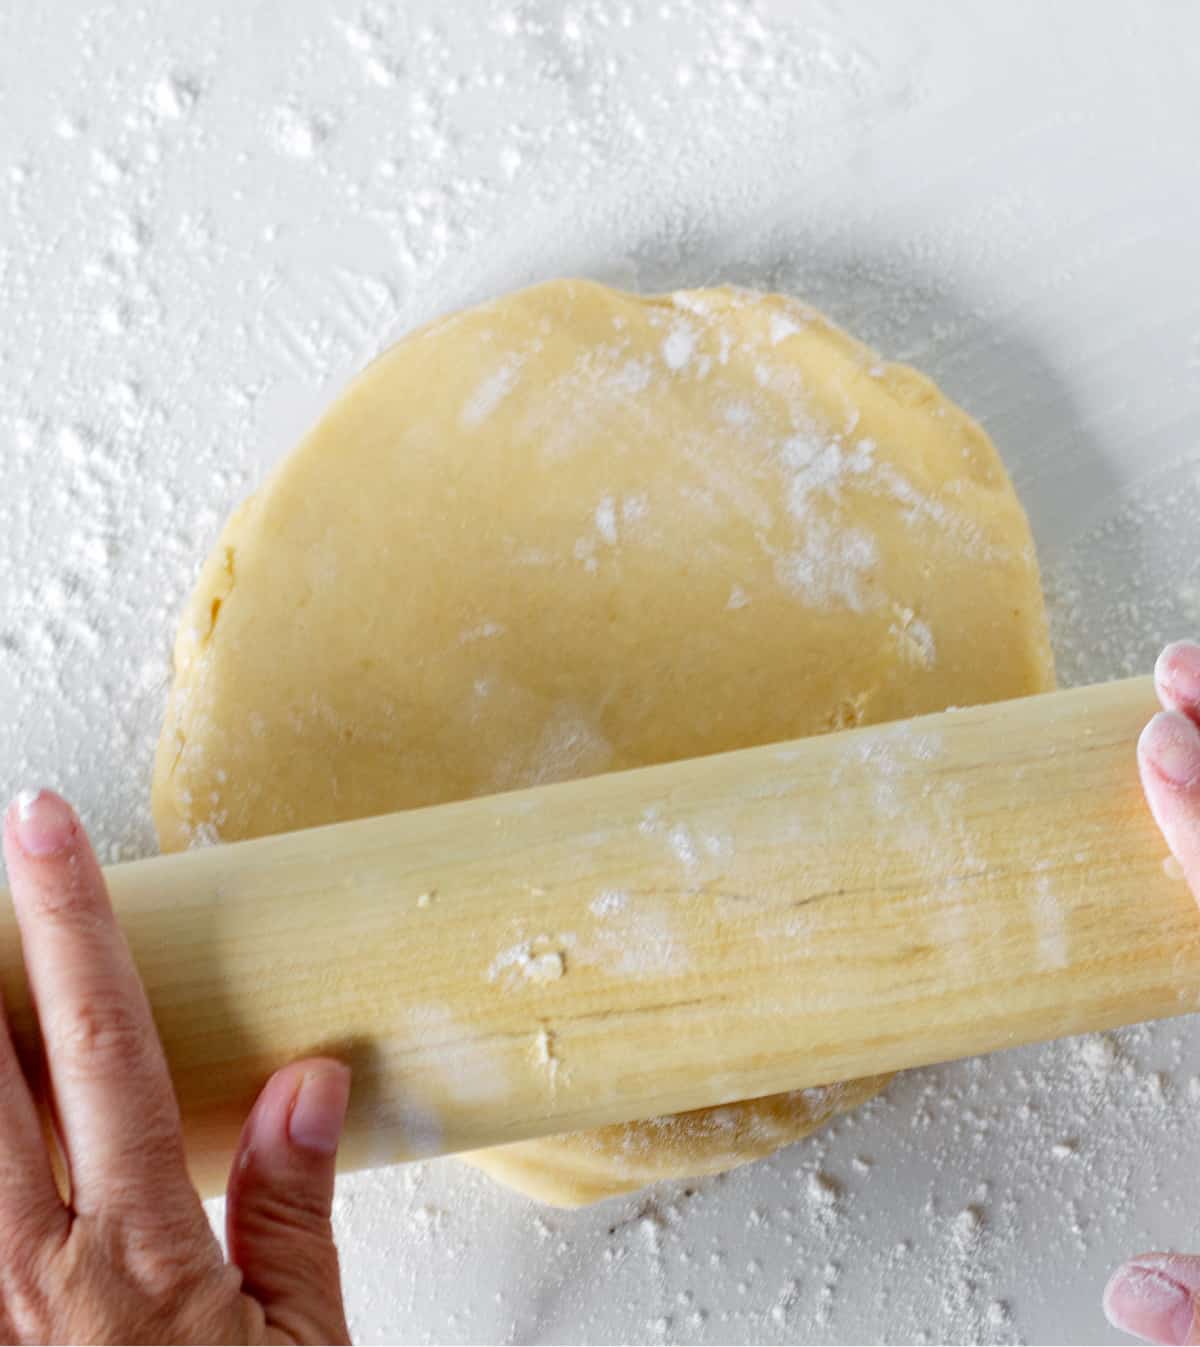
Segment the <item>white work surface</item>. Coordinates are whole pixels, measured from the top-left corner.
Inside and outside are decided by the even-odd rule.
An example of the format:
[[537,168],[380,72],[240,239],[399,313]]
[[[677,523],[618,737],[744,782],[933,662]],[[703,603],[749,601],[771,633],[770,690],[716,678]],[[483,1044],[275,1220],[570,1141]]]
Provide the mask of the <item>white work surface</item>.
[[[0,31],[0,785],[55,784],[75,797],[109,860],[153,850],[146,797],[176,612],[223,518],[353,371],[396,334],[434,314],[540,278],[576,273],[647,291],[730,280],[789,291],[822,307],[856,334],[928,371],[990,429],[1030,510],[1043,562],[1064,682],[1146,670],[1163,640],[1200,627],[1200,6],[1181,3],[804,3],[800,0],[172,0],[165,4],[2,1]],[[1144,1247],[1200,1245],[1200,1025],[1184,1021],[907,1074],[864,1112],[766,1162],[716,1180],[672,1185],[575,1214],[540,1209],[450,1162],[347,1177],[336,1212],[351,1323],[361,1341],[1109,1341],[1098,1295],[1112,1263]]]

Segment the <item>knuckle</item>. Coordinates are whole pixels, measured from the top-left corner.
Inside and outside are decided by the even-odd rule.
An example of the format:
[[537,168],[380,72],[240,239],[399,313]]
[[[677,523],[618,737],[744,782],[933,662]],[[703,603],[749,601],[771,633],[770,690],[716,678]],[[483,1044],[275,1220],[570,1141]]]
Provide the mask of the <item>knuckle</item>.
[[148,1115],[139,1125],[139,1137],[124,1144],[110,1141],[109,1164],[116,1173],[141,1175],[144,1181],[126,1192],[113,1192],[108,1199],[115,1210],[127,1210],[149,1228],[170,1232],[176,1224],[176,1213],[171,1205],[159,1210],[146,1210],[145,1186],[149,1186],[177,1200],[179,1194],[193,1194],[188,1180],[178,1119],[162,1108]]
[[50,1035],[53,1053],[61,1055],[62,1064],[69,1070],[88,1075],[98,1067],[120,1069],[141,1066],[150,1046],[142,1019],[117,990],[95,990],[80,1001],[54,1024]]
[[3,1272],[5,1306],[11,1309],[15,1302],[30,1303],[40,1298],[42,1291],[40,1269],[38,1258],[39,1242],[35,1239],[30,1239],[28,1232],[16,1229],[6,1238],[2,1247]]
[[156,1301],[181,1297],[210,1278],[214,1269],[220,1266],[219,1254],[209,1229],[201,1214],[200,1223],[195,1219],[180,1219],[142,1229],[137,1227],[123,1231],[120,1236],[122,1245],[121,1260],[131,1282]]
[[303,1192],[298,1185],[294,1191],[284,1192],[274,1189],[260,1189],[239,1209],[238,1218],[241,1228],[249,1235],[263,1241],[284,1238],[297,1259],[322,1262],[336,1256],[328,1201],[317,1194]]
[[62,924],[90,926],[97,918],[97,897],[93,884],[74,866],[70,866],[65,874],[56,882],[38,884],[30,899],[35,916],[45,921]]
[[0,1248],[1,1285],[0,1324],[6,1342],[45,1341],[52,1331],[53,1317],[53,1298],[46,1266],[47,1250],[45,1241],[36,1231],[19,1224],[8,1232]]
[[49,1341],[53,1330],[54,1317],[48,1294],[40,1288],[29,1286],[6,1288],[0,1319],[6,1342],[16,1343]]

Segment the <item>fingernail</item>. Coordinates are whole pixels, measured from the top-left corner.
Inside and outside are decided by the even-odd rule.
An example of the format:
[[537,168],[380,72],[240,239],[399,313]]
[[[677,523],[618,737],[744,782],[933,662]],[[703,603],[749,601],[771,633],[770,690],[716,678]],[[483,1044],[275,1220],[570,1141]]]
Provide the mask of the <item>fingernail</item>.
[[36,858],[47,857],[63,850],[73,841],[77,827],[76,816],[71,806],[53,792],[42,790],[23,790],[17,796],[11,808],[11,812],[16,840],[26,854]]
[[1157,713],[1143,731],[1138,744],[1139,754],[1154,767],[1161,776],[1178,787],[1185,788],[1200,783],[1200,731],[1185,715],[1171,711]]
[[1187,1342],[1192,1328],[1194,1309],[1192,1296],[1187,1287],[1159,1269],[1128,1262],[1115,1272],[1104,1293],[1103,1306],[1106,1315],[1115,1328],[1153,1342],[1167,1344],[1183,1344]]
[[288,1121],[288,1133],[292,1142],[300,1148],[326,1155],[333,1155],[338,1147],[349,1098],[350,1070],[340,1063],[329,1062],[323,1066],[306,1071],[297,1092]]

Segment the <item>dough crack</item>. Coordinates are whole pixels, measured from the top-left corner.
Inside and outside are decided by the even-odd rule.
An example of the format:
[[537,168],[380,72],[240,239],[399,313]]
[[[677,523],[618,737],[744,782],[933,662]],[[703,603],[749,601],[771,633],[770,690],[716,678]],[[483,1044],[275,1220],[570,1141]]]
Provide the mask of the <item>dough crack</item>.
[[226,545],[223,556],[221,590],[212,597],[209,610],[209,626],[201,641],[201,646],[206,645],[212,640],[223,605],[233,590],[236,578],[235,571],[235,548]]

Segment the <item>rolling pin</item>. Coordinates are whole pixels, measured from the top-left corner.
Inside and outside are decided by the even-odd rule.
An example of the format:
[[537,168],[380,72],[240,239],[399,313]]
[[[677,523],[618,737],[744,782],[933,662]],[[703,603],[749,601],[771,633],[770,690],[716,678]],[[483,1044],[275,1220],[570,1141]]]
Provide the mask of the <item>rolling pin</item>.
[[[305,1053],[334,1052],[354,1066],[354,1090],[341,1162],[346,1168],[448,1153],[711,1105],[1195,1010],[1200,1003],[1200,919],[1142,799],[1135,768],[1135,738],[1157,705],[1150,679],[1136,679],[115,866],[106,871],[114,902],[147,987],[179,1094],[192,1173],[204,1193],[221,1190],[239,1126],[269,1071]],[[18,1035],[33,1035],[11,909],[4,904],[0,958]]]

